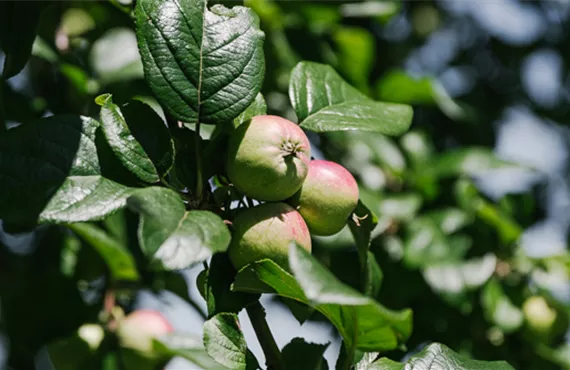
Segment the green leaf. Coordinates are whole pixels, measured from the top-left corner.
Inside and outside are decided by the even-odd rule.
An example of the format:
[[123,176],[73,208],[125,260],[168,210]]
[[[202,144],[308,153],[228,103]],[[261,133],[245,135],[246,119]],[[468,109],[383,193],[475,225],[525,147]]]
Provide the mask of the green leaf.
[[414,78],[403,71],[399,70],[395,70],[390,72],[380,80],[376,86],[378,98],[392,102],[408,104],[417,104],[436,105],[449,117],[453,119],[459,119],[465,116],[465,112],[448,94],[440,83],[436,79],[429,77]]
[[6,1],[0,3],[0,48],[5,55],[4,65],[2,75],[3,79],[8,79],[19,73],[25,66],[30,56],[32,48],[36,35],[36,31],[40,18],[41,12],[48,3],[43,1],[32,2]]
[[290,275],[272,261],[268,260],[259,261],[246,266],[239,271],[233,286],[233,290],[255,293],[275,293],[279,295],[311,306],[328,318],[337,329],[347,344],[347,348],[355,348],[367,351],[388,350],[396,348],[408,338],[411,332],[411,310],[395,311],[389,310],[370,298],[365,296],[340,282],[323,266],[319,263],[309,254],[300,247],[292,245],[290,249],[290,255],[289,262],[294,275]]
[[489,148],[471,147],[448,151],[436,158],[430,163],[426,164],[436,176],[445,177],[463,175],[476,175],[487,170],[506,167],[513,167],[518,165],[497,158]]
[[509,364],[503,361],[497,361],[493,362],[473,360],[459,354],[453,351],[445,345],[437,343],[433,343],[428,346],[420,353],[411,357],[405,364],[399,364],[391,360],[384,358],[380,359],[367,367],[367,370],[429,370],[442,369],[465,370],[515,370]]
[[62,115],[43,119],[11,129],[0,140],[0,219],[26,224],[38,222],[65,223],[98,220],[125,206],[127,197],[135,190],[102,176],[102,164],[95,143],[95,138],[99,123],[91,118],[71,115]]
[[421,131],[412,130],[403,135],[400,140],[402,147],[415,165],[422,165],[433,157],[435,150],[433,146],[432,139],[425,133]]
[[139,191],[127,200],[129,207],[140,214],[140,222],[138,232],[139,243],[146,256],[151,259],[151,266],[158,270],[180,270],[207,259],[215,253],[225,251],[230,241],[230,232],[220,217],[211,212],[198,210],[186,211],[183,201],[177,193],[169,189],[157,187],[150,187]]
[[324,358],[323,355],[330,343],[322,344],[308,343],[302,338],[293,338],[282,350],[283,365],[285,370],[328,370],[329,368],[327,362]]
[[352,146],[361,146],[363,143],[367,145],[372,153],[375,160],[378,164],[387,166],[391,170],[400,174],[406,167],[406,161],[401,151],[392,139],[381,134],[372,134],[368,132],[362,132],[354,131],[349,133],[348,132]]
[[100,176],[70,176],[64,180],[57,191],[52,197],[41,213],[39,219],[40,223],[63,223],[93,221],[100,220],[125,206],[127,198],[137,189],[130,188]]
[[393,1],[378,2],[349,3],[342,4],[340,8],[341,13],[346,17],[376,17],[384,21],[389,20],[393,15],[397,14],[401,7],[401,3]]
[[259,295],[231,291],[230,287],[236,276],[236,272],[227,254],[220,253],[213,256],[205,276],[205,280],[204,284],[205,290],[205,300],[207,304],[208,312],[208,316],[211,317],[219,313],[224,312],[236,313],[240,312],[243,308],[259,299]]
[[472,222],[472,217],[466,212],[460,209],[456,208],[449,207],[444,209],[435,210],[425,214],[425,217],[431,218],[438,226],[440,230],[446,234],[451,234],[457,231]]
[[260,115],[265,115],[267,112],[267,106],[264,98],[262,94],[258,93],[255,99],[248,108],[244,111],[237,117],[233,120],[235,128],[236,127],[250,120],[254,117]]
[[119,281],[136,281],[139,277],[134,258],[127,249],[99,228],[93,225],[85,223],[77,223],[66,226],[94,248],[106,263],[114,280]]
[[375,40],[372,34],[364,28],[356,27],[337,26],[333,33],[332,37],[338,50],[337,54],[339,70],[343,72],[347,77],[349,81],[353,82],[356,86],[362,89],[367,89],[369,85],[368,80],[373,66],[375,54]]
[[[361,278],[365,294],[374,296],[379,288],[378,274],[379,268],[373,256],[369,252],[370,245],[372,240],[372,233],[378,223],[377,218],[360,200],[357,206],[348,222],[349,227],[354,238],[358,252],[361,269]],[[368,261],[371,256],[374,261]]]
[[258,18],[250,9],[239,6],[228,9],[221,5],[215,5],[208,11],[205,0],[178,1],[174,0],[143,0],[137,2],[136,9],[137,36],[147,81],[162,105],[178,120],[190,123],[200,122],[213,124],[232,120],[245,110],[255,99],[261,87],[265,70],[263,51],[264,33],[260,31]]
[[509,333],[515,331],[521,327],[524,321],[524,317],[522,311],[512,303],[510,299],[505,293],[499,282],[495,279],[490,279],[483,289],[481,295],[481,306],[483,307],[487,320],[496,325],[505,332]]
[[143,181],[150,183],[156,183],[170,170],[174,161],[174,152],[173,143],[167,129],[162,120],[148,105],[138,101],[132,101],[121,110],[112,100],[111,95],[107,94],[100,99],[103,103],[101,110],[101,118],[103,131],[108,142],[114,153],[125,167]]
[[142,62],[137,47],[136,35],[132,29],[124,27],[110,29],[107,31],[93,43],[89,56],[90,65],[97,76],[103,83],[108,84],[137,79],[141,79],[144,75]]
[[166,356],[173,357],[178,356],[187,360],[203,369],[214,370],[227,370],[228,368],[219,364],[210,357],[204,348],[203,341],[191,335],[171,334],[157,340],[155,339],[153,343],[156,350]]
[[414,268],[430,266],[443,263],[450,263],[458,261],[463,257],[471,246],[471,238],[460,235],[447,236],[438,226],[434,220],[427,216],[423,216],[415,219],[408,224],[406,237],[404,247],[404,259],[407,265]]
[[411,123],[413,112],[410,106],[398,104],[379,102],[371,100],[347,83],[329,66],[311,62],[301,62],[294,69],[291,75],[289,94],[293,106],[297,114],[301,127],[311,131],[322,132],[360,130],[372,132],[378,132],[389,135],[400,135],[408,129]]
[[426,281],[432,288],[435,291],[442,294],[457,295],[469,290],[475,289],[485,284],[495,271],[497,259],[494,254],[489,253],[481,257],[468,260],[431,266],[427,268],[423,271],[423,275]]
[[216,361],[222,365],[230,369],[255,369],[259,368],[258,362],[253,355],[248,349],[244,336],[240,328],[237,315],[230,313],[220,313],[207,321],[204,325],[204,345],[207,353]]

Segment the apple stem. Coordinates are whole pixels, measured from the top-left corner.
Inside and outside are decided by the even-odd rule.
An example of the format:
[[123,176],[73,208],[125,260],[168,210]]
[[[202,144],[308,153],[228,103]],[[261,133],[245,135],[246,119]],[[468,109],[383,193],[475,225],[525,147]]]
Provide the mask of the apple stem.
[[249,318],[265,356],[267,368],[269,370],[282,370],[282,366],[281,353],[277,344],[273,336],[266,320],[266,315],[265,310],[258,300],[255,304],[245,307]]

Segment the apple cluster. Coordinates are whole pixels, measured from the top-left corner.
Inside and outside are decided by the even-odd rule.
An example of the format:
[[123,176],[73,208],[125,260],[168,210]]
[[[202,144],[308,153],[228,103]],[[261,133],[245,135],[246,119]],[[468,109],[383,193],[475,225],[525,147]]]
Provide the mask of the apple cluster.
[[311,152],[309,140],[303,131],[297,124],[278,116],[260,115],[239,126],[231,136],[228,148],[227,170],[229,179],[239,192],[260,202],[257,206],[243,210],[233,219],[233,237],[228,251],[230,258],[237,270],[251,262],[266,258],[270,258],[284,268],[288,269],[288,252],[290,243],[294,242],[311,252],[311,234],[323,236],[335,234],[341,230],[356,207],[359,199],[358,186],[353,176],[342,166],[334,162],[323,160],[311,160]]

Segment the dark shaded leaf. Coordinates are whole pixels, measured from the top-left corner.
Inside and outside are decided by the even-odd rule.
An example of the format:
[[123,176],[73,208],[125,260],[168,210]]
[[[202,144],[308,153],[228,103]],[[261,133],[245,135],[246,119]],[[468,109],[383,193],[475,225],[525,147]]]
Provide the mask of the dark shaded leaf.
[[102,176],[102,168],[95,143],[95,136],[99,123],[91,118],[68,115],[62,115],[43,119],[9,130],[0,140],[0,218],[19,223],[39,222],[64,223],[98,220],[125,206],[127,197],[132,193],[133,189]]
[[250,304],[259,300],[259,294],[250,294],[231,291],[230,287],[236,276],[236,272],[227,254],[220,253],[213,256],[209,267],[205,274],[205,298],[208,309],[208,316],[211,317],[219,313],[224,312],[237,313]]
[[170,170],[174,161],[174,147],[167,128],[160,117],[147,105],[139,101],[131,101],[123,110],[113,103],[110,94],[99,98],[103,103],[101,110],[101,118],[103,131],[108,142],[113,151],[124,167],[142,180],[149,183],[156,183]]
[[330,343],[323,344],[307,343],[303,338],[293,338],[282,350],[283,361],[285,370],[328,370],[329,368],[327,362],[324,358],[323,355]]
[[0,48],[5,55],[2,77],[7,79],[16,75],[24,68],[31,54],[32,46],[36,36],[36,31],[41,13],[45,6],[49,5],[49,1],[20,2],[22,1],[5,1],[0,3]]

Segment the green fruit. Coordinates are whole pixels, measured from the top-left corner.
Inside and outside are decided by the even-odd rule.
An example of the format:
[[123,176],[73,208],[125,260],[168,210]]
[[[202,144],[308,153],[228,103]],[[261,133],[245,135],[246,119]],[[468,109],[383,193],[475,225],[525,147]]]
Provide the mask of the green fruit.
[[153,339],[158,338],[172,332],[173,328],[160,312],[151,310],[139,310],[130,314],[120,322],[116,331],[121,347],[133,350],[146,357],[150,358],[161,357],[153,351]]
[[265,203],[248,209],[237,215],[233,222],[233,236],[228,251],[230,259],[236,270],[252,262],[266,258],[271,259],[282,267],[288,270],[288,253],[291,243],[294,242],[311,252],[311,237],[305,221],[297,211],[285,203]]
[[523,311],[528,327],[537,334],[548,335],[556,322],[557,316],[556,310],[551,308],[543,297],[537,296],[533,296],[526,300],[523,305]]
[[356,207],[359,199],[359,190],[355,179],[344,167],[334,162],[323,160],[312,160],[309,165],[309,173],[301,189],[295,195],[292,200],[292,204],[296,207],[305,220],[312,234],[325,236],[337,233],[344,227],[349,217]]
[[227,169],[229,178],[235,187],[244,194],[255,199],[266,201],[279,201],[291,197],[302,185],[307,175],[310,158],[310,145],[308,139],[300,127],[294,123],[281,117],[266,115],[253,117],[251,121],[240,125],[232,135],[228,145],[228,156]]

